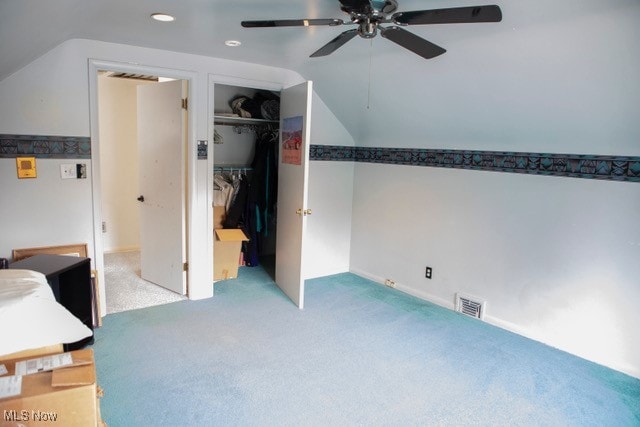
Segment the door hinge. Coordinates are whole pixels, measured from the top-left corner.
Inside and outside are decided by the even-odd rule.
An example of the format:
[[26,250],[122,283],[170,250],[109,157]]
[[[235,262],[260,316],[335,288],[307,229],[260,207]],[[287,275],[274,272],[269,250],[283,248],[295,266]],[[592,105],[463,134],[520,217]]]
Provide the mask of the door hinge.
[[181,105],[182,109],[188,110],[188,98],[185,98],[181,100]]
[[184,262],[183,265],[183,271],[188,271],[188,262]]

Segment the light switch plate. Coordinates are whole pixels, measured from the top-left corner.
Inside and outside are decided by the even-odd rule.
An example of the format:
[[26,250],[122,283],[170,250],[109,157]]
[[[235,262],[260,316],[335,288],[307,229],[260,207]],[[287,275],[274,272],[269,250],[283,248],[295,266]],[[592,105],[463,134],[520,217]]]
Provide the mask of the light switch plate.
[[77,169],[76,164],[61,164],[60,167],[61,178],[64,179],[76,179],[77,177]]

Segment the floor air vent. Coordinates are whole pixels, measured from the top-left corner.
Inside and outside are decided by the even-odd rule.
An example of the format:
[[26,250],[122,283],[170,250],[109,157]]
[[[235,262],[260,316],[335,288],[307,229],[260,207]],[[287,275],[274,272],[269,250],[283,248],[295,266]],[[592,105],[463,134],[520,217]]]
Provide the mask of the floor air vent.
[[475,318],[482,319],[484,318],[485,302],[478,301],[475,298],[466,296],[462,294],[456,294],[456,300],[455,309],[456,311]]

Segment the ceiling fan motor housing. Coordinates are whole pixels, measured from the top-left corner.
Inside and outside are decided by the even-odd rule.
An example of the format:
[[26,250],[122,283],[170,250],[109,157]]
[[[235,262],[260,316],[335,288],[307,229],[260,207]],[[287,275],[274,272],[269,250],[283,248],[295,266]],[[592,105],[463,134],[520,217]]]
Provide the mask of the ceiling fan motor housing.
[[342,5],[340,9],[349,14],[355,13],[356,14],[370,14],[374,12],[380,12],[386,14],[396,11],[398,4],[396,0],[339,0]]
[[387,22],[386,15],[396,10],[397,6],[397,0],[341,0],[343,4],[343,10],[348,11],[352,22],[358,25],[358,35],[363,38],[367,39],[374,38],[377,34],[378,24]]

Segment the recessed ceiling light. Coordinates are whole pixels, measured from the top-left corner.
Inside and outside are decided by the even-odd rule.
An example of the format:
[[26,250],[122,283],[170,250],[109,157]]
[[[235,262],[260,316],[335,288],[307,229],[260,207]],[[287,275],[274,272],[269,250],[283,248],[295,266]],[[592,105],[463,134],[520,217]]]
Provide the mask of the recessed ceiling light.
[[231,47],[237,47],[241,45],[241,42],[236,40],[227,40],[226,42],[225,40],[225,45]]
[[171,22],[175,20],[176,19],[172,16],[167,14],[161,13],[153,13],[151,16],[152,19],[163,22]]

